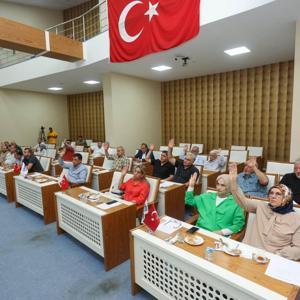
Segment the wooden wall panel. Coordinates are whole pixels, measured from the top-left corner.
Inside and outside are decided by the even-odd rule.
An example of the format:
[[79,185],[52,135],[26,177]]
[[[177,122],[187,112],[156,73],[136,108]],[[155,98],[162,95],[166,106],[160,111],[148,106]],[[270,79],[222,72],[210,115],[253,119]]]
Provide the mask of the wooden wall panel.
[[[99,10],[95,9],[86,15],[85,18],[86,40],[87,39],[91,38],[100,33],[100,27]],[[98,0],[91,0],[71,8],[67,9],[63,11],[64,22],[75,18],[81,15],[98,4]],[[77,40],[83,41],[83,19],[79,19],[74,22],[74,38]],[[71,23],[67,23],[64,28],[66,36],[73,38],[73,31]]]
[[163,143],[166,144],[170,138],[174,137],[177,142],[205,143],[205,153],[214,148],[229,148],[232,144],[252,146],[263,146],[266,159],[273,160],[288,161],[290,148],[291,115],[293,92],[293,81],[294,61],[288,61],[248,69],[167,82],[162,82],[162,129]]
[[68,96],[68,110],[70,138],[75,141],[80,134],[86,139],[91,139],[95,141],[105,141],[104,109],[103,92],[101,91],[99,92],[88,93],[82,94],[72,95]]

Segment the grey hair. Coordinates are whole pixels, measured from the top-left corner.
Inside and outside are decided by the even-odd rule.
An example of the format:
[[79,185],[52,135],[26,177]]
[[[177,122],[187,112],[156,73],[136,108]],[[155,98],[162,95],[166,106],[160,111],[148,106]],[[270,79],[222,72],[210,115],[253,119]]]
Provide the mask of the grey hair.
[[189,151],[186,155],[186,157],[190,157],[194,162],[196,158],[194,154],[190,152]]
[[295,160],[294,164],[295,166],[299,164],[300,164],[300,158],[299,158]]

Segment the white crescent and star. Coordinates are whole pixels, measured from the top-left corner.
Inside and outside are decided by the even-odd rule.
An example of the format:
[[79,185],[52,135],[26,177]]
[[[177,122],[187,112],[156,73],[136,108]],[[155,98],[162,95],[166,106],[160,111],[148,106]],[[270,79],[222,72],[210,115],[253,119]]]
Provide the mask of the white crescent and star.
[[[123,10],[120,16],[118,25],[119,29],[119,32],[121,37],[125,42],[130,43],[134,42],[142,33],[144,28],[141,29],[140,32],[133,36],[129,35],[127,31],[125,26],[126,20],[128,14],[131,10],[133,8],[137,5],[139,4],[143,4],[143,2],[141,1],[136,0],[129,3]],[[149,15],[149,24],[154,16],[159,16],[157,9],[159,2],[153,5],[149,0],[149,7],[148,11],[143,15]]]

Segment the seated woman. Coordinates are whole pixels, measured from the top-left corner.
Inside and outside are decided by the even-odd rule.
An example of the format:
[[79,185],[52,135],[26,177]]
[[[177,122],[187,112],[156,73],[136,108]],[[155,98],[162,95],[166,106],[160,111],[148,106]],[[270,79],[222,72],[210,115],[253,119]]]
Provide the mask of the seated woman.
[[150,187],[145,177],[145,171],[143,167],[141,166],[136,166],[134,169],[133,173],[133,177],[126,182],[124,184],[124,179],[127,173],[128,169],[128,167],[124,167],[121,172],[121,175],[119,183],[119,190],[124,191],[124,195],[123,196],[124,200],[135,202],[138,205],[143,205],[148,197],[150,191]]
[[300,215],[294,211],[292,197],[290,190],[283,184],[276,185],[270,188],[268,192],[268,196],[269,202],[262,201],[258,202],[250,199],[247,199],[237,184],[237,168],[235,163],[229,167],[231,184],[231,191],[237,203],[245,210],[252,213],[256,213],[256,215],[250,235],[245,237],[243,242],[255,247],[260,248],[292,260],[300,260]]
[[186,204],[196,207],[199,213],[199,217],[196,224],[197,226],[207,230],[212,231],[218,234],[227,236],[238,232],[242,230],[245,224],[245,219],[244,212],[234,200],[232,195],[230,193],[230,180],[228,175],[221,175],[216,178],[216,185],[217,193],[205,193],[200,195],[194,196],[193,191],[197,178],[197,174],[193,173],[189,182],[189,187],[186,193],[185,200]]

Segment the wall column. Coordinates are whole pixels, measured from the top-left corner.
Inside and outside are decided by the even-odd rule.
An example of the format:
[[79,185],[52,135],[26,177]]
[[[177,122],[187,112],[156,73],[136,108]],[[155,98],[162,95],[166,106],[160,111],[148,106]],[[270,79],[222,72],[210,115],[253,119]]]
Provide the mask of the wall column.
[[160,82],[157,82],[120,74],[111,73],[106,75],[103,80],[104,103],[105,121],[105,134],[106,138],[114,147],[120,145],[124,146],[127,155],[134,155],[135,151],[142,142],[151,143],[155,143],[158,147],[161,143],[161,87]]

